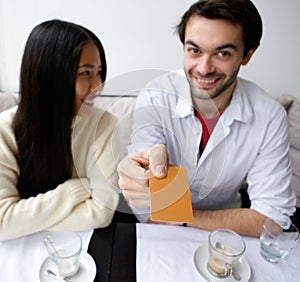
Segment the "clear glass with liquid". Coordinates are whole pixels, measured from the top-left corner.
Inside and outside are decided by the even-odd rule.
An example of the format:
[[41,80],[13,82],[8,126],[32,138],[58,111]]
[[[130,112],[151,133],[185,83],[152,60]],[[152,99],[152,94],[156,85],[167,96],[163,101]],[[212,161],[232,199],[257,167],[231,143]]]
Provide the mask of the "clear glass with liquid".
[[283,229],[276,223],[270,219],[266,219],[263,226],[263,230],[260,237],[260,254],[266,261],[274,263],[278,263],[283,262],[285,258],[291,251],[299,238],[299,232],[296,226],[292,224],[289,229]]

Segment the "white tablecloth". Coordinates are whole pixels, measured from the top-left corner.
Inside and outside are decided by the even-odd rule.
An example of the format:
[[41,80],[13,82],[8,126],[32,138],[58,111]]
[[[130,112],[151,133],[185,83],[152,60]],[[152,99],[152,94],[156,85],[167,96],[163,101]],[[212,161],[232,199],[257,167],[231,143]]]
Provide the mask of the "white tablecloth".
[[[5,241],[0,241],[0,282],[39,282],[39,270],[41,265],[48,255],[43,243],[43,239],[45,238],[47,232],[41,232],[36,234],[19,238],[17,239]],[[90,231],[78,232],[81,235],[83,244],[83,250],[86,251],[88,247],[89,242],[93,233],[93,230]]]
[[[193,262],[194,251],[201,245],[207,243],[209,231],[206,231],[187,227],[151,224],[139,224],[137,226],[137,259],[136,263],[137,271],[137,282],[184,282],[205,281],[195,268]],[[250,281],[261,282],[300,282],[300,242],[298,241],[296,245],[283,264],[271,264],[262,259],[259,253],[259,238],[244,237],[246,244],[246,250],[244,256],[248,262],[251,268],[251,276]]]

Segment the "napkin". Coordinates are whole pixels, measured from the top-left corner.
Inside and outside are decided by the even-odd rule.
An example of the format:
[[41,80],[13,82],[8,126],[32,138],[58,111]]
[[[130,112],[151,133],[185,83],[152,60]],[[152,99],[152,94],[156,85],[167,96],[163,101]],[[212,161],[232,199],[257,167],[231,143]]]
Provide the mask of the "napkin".
[[[20,238],[6,241],[0,241],[0,281],[7,282],[39,282],[39,270],[42,263],[47,258],[48,254],[43,243],[43,240],[49,232],[44,231],[32,235],[21,237]],[[84,231],[78,232],[82,238],[83,245],[82,247],[84,251],[87,251],[89,242],[93,233],[93,229],[88,231]]]
[[[136,266],[137,282],[180,282],[184,281],[193,282],[197,282],[206,281],[198,272],[194,264],[194,254],[198,247],[208,242],[209,231],[188,227],[176,226],[157,224],[144,224],[138,223],[136,228],[137,236],[137,253]],[[300,251],[300,241],[298,241],[294,248],[287,258],[285,262],[280,264],[272,264],[267,262],[260,256],[259,251],[260,242],[259,238],[243,237],[246,244],[246,249],[244,256],[251,268],[251,273],[250,282],[270,281],[271,282],[298,282],[300,275],[300,261],[299,257]],[[226,281],[235,281],[231,279]]]
[[139,223],[136,228],[137,232],[137,259],[136,263],[137,273],[137,282],[161,282],[204,281],[194,268],[193,263],[193,255],[195,250],[202,244],[207,243],[208,232],[204,231],[200,232],[196,229],[187,227],[155,224],[143,224]]

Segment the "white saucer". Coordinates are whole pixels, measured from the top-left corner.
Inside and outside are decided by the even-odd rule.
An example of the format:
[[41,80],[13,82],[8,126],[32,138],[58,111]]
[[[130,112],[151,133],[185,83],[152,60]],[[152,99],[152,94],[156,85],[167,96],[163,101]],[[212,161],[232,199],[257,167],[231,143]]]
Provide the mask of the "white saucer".
[[[77,274],[67,279],[67,281],[78,282],[93,282],[95,278],[96,274],[96,265],[93,259],[88,253],[82,252],[80,256],[80,266],[79,270]],[[54,282],[55,280],[47,275],[45,272],[48,269],[52,270],[55,273],[57,273],[57,267],[54,262],[49,258],[51,257],[47,257],[42,264],[40,268],[39,276],[41,282]]]
[[[206,279],[206,280],[211,282],[215,281],[230,282],[236,282],[236,280],[231,276],[224,278],[219,278],[215,277],[211,274],[209,272],[206,267],[208,259],[208,245],[204,244],[197,248],[194,254],[194,263],[195,267],[201,276]],[[246,259],[242,256],[239,260],[235,265],[235,269],[241,277],[241,278],[240,282],[248,282],[250,278],[251,274],[251,269]]]

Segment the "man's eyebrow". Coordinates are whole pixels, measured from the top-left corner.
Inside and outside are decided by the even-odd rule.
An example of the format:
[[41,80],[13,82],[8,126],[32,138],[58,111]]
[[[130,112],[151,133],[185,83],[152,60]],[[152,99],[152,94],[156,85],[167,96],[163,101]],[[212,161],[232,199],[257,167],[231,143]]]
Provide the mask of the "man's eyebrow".
[[227,44],[226,44],[219,46],[215,49],[216,51],[224,49],[229,49],[227,48],[232,49],[237,51],[238,49],[236,45],[229,43]]
[[[217,51],[230,48],[230,49],[237,50],[238,50],[237,46],[233,44],[229,43],[228,44],[224,44],[215,48],[216,52]],[[200,46],[199,46],[194,42],[191,40],[187,40],[185,43],[185,45],[191,45],[201,50]]]
[[188,45],[186,44],[191,45],[199,49],[201,48],[196,44],[196,43],[191,40],[187,40],[185,43],[185,45]]

